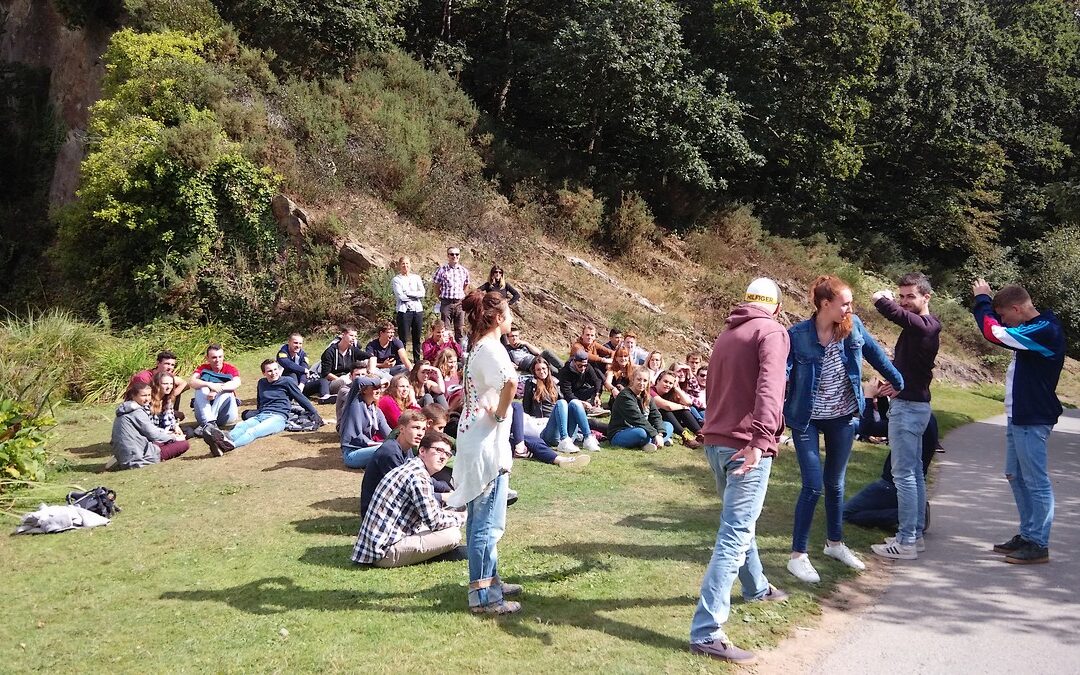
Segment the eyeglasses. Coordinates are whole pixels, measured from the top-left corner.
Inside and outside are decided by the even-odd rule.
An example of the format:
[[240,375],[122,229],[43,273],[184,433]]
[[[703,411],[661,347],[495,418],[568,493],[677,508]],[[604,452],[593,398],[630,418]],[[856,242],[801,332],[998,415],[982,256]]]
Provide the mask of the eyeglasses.
[[428,449],[432,451],[437,452],[443,456],[448,458],[453,456],[453,450],[448,448],[444,448],[439,446],[430,446]]
[[450,257],[459,257],[461,253],[457,252],[449,252],[448,255]]

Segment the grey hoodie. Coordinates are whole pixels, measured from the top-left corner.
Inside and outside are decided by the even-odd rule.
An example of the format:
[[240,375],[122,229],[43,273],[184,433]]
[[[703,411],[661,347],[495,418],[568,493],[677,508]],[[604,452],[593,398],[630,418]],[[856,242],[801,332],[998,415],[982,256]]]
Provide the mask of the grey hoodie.
[[136,468],[160,462],[160,449],[153,442],[166,442],[174,439],[169,433],[155,425],[147,412],[134,401],[125,401],[118,406],[112,430],[111,445],[118,464],[117,469]]

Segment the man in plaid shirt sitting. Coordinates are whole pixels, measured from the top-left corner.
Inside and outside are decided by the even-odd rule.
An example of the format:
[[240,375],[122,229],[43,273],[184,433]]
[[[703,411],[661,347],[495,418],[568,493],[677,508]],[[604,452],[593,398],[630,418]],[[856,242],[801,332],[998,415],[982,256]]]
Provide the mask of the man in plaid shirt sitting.
[[356,563],[390,568],[415,564],[455,549],[461,542],[461,526],[465,521],[465,513],[442,508],[435,499],[431,476],[443,469],[453,453],[451,439],[441,432],[428,431],[420,442],[419,455],[390,471],[379,483],[363,520],[351,558]]

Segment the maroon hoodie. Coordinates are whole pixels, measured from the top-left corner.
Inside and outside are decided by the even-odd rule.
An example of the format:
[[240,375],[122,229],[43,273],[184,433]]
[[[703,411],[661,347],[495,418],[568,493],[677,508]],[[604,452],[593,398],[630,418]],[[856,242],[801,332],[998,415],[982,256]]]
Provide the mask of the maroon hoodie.
[[765,310],[753,304],[742,304],[734,309],[727,320],[727,328],[716,338],[709,363],[706,394],[707,412],[703,430],[706,444],[742,449],[749,445],[760,448],[765,456],[776,456],[779,437],[784,427],[782,410],[786,383],[786,364],[789,351],[789,338],[786,329]]

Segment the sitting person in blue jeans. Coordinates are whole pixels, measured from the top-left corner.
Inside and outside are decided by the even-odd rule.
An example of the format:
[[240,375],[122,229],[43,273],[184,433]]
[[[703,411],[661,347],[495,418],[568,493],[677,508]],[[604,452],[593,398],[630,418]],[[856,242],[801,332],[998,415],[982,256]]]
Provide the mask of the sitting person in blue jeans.
[[301,391],[293,378],[282,377],[283,369],[273,358],[262,361],[261,367],[264,378],[259,381],[257,387],[257,409],[255,415],[235,426],[230,433],[223,432],[214,422],[204,425],[203,436],[213,456],[220,457],[223,453],[249,444],[257,439],[284,431],[293,400],[312,415],[318,426],[324,424],[315,407]]
[[673,428],[671,424],[663,420],[659,411],[649,394],[651,383],[651,372],[647,367],[637,366],[630,375],[630,384],[621,391],[613,401],[607,435],[614,446],[629,448],[640,448],[647,452],[651,452],[664,445],[670,445]]
[[525,413],[532,417],[547,420],[539,436],[549,445],[555,447],[559,452],[576,453],[579,449],[575,442],[576,434],[582,433],[583,446],[587,451],[599,451],[599,445],[596,438],[592,433],[585,409],[581,401],[576,399],[569,401],[563,398],[556,379],[551,374],[551,369],[544,359],[535,359],[531,365],[530,373],[534,377],[525,383],[522,405]]
[[[896,490],[892,479],[891,453],[886,456],[881,478],[869,484],[844,504],[843,517],[845,522],[867,527],[878,527],[893,531],[898,525],[898,506]],[[871,438],[887,437],[888,423],[886,416],[888,398],[880,397],[877,412],[868,400],[859,428],[859,439],[864,440]],[[939,447],[938,425],[936,417],[932,414],[922,439],[922,464],[925,477]],[[924,531],[929,528],[930,510],[927,502]],[[880,418],[875,418],[875,412],[880,413]]]
[[339,429],[343,461],[348,468],[364,469],[381,444],[390,437],[391,430],[382,412],[377,405],[377,392],[381,386],[381,380],[368,377],[357,377],[353,381],[347,395],[339,422]]

